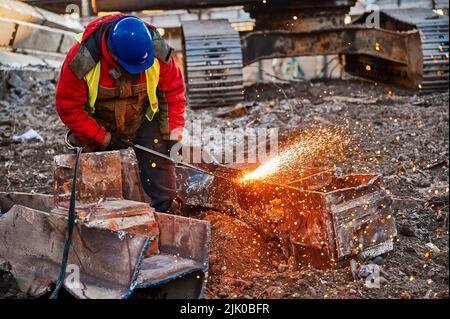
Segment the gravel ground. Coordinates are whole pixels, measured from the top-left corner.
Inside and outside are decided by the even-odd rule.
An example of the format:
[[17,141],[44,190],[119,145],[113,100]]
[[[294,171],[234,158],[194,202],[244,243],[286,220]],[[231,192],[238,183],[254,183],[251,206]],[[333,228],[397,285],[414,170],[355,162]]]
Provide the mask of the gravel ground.
[[[448,298],[448,218],[449,204],[448,191],[449,121],[448,92],[419,95],[415,92],[359,81],[323,81],[282,84],[260,85],[246,89],[246,101],[230,114],[228,109],[187,110],[187,120],[201,120],[203,128],[212,129],[259,127],[278,127],[283,130],[304,129],[319,125],[346,127],[352,135],[352,142],[344,160],[340,159],[336,164],[347,172],[377,172],[383,174],[387,188],[394,199],[395,216],[400,238],[393,251],[377,261],[382,267],[384,280],[382,286],[376,289],[368,289],[362,280],[354,280],[349,266],[331,270],[321,270],[309,268],[293,269],[275,243],[263,241],[255,230],[243,222],[216,212],[207,212],[198,217],[211,221],[213,231],[213,250],[211,254],[211,271],[206,294],[207,298]],[[9,89],[5,99],[0,101],[0,191],[14,191],[52,193],[52,161],[55,154],[66,153],[63,141],[65,129],[55,112],[54,103],[55,83],[11,75],[7,84]],[[44,139],[20,142],[14,138],[30,130],[34,130]],[[258,249],[243,253],[242,248],[256,240]],[[8,277],[5,270],[0,270],[0,279]],[[192,129],[189,122],[186,129]]]

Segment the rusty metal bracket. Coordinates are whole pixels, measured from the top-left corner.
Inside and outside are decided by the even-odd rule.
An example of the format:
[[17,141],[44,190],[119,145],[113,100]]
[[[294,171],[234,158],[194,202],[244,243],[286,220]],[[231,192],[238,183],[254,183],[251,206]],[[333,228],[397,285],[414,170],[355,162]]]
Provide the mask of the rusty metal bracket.
[[305,32],[271,31],[262,31],[252,32],[243,36],[241,40],[244,60],[244,65],[248,65],[257,61],[264,59],[316,55],[339,54],[354,54],[374,56],[383,59],[397,63],[408,64],[408,42],[410,37],[419,37],[419,31],[398,32],[381,29],[369,28],[356,25],[351,25],[342,27],[322,29]]

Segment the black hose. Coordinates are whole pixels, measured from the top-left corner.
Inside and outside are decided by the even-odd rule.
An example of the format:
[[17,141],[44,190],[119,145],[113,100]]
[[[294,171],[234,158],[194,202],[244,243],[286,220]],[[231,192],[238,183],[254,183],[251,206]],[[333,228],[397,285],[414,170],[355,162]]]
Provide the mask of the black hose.
[[70,199],[69,211],[67,225],[67,231],[63,254],[59,276],[54,290],[48,299],[57,299],[59,295],[59,292],[64,283],[65,279],[67,263],[72,240],[72,235],[76,217],[75,212],[76,190],[76,181],[80,158],[83,148],[79,147],[76,150],[76,159],[74,167],[73,179],[72,183]]

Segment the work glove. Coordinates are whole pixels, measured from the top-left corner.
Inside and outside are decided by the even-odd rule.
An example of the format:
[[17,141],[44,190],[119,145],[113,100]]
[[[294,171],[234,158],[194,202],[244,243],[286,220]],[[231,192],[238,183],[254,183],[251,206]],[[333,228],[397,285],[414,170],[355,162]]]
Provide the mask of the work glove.
[[[126,136],[123,135],[118,133],[111,133],[107,132],[107,134],[110,134],[110,140],[108,145],[105,149],[109,151],[125,149],[133,145],[131,143]],[[107,138],[106,135],[105,138]]]
[[66,133],[65,140],[66,145],[70,150],[74,150],[75,154],[78,147],[83,147],[84,151],[85,152],[89,153],[91,152],[95,152],[98,146],[94,144],[90,144],[86,145],[79,141],[71,131],[70,130]]

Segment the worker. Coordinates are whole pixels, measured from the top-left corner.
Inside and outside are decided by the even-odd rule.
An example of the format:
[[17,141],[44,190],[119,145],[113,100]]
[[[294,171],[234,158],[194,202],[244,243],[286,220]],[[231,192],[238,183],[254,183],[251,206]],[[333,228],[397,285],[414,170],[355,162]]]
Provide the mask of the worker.
[[[184,126],[185,96],[185,86],[182,74],[172,55],[173,50],[164,40],[156,28],[136,17],[120,14],[114,14],[101,17],[88,24],[83,34],[77,35],[75,44],[71,47],[63,64],[56,90],[56,109],[62,121],[70,130],[68,138],[72,145],[83,146],[89,151],[107,151],[127,148],[127,140],[168,155],[171,149],[181,138],[181,132]],[[151,199],[150,205],[160,212],[177,213],[181,204],[177,194],[175,167],[170,161],[160,159],[135,148],[143,188]]]

